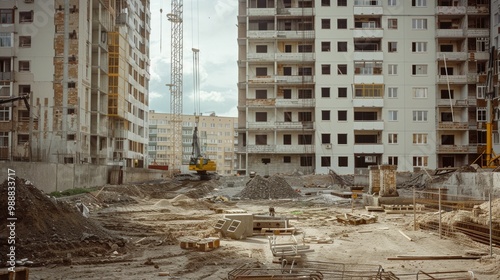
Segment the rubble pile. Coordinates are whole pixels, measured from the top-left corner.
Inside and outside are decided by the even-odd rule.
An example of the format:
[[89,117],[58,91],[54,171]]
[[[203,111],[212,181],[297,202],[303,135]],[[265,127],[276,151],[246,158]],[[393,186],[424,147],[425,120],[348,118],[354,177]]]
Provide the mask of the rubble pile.
[[[0,212],[0,220],[5,221],[9,218],[15,217],[15,233],[16,259],[27,258],[36,262],[50,263],[49,258],[63,258],[72,252],[74,256],[87,253],[86,246],[96,254],[105,252],[110,248],[109,244],[121,247],[125,245],[123,241],[114,238],[105,230],[81,214],[75,205],[59,201],[52,197],[49,197],[26,180],[16,177],[14,181],[10,181],[10,186],[15,185],[15,209],[11,214],[5,210]],[[7,252],[7,238],[8,234],[7,227],[1,227],[0,232],[0,251]],[[7,198],[9,182],[6,180],[0,187],[0,197]],[[6,255],[1,254],[0,261],[4,263]]]
[[300,196],[286,181],[286,180],[279,176],[272,176],[268,178],[264,178],[258,175],[256,175],[253,179],[248,182],[245,188],[241,191],[239,196],[243,199],[277,199],[296,198]]

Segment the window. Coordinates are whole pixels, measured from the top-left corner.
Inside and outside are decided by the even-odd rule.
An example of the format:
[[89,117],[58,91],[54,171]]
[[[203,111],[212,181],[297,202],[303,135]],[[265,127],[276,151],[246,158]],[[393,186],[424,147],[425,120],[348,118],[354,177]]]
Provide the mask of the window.
[[341,98],[347,98],[347,88],[345,87],[339,87],[338,90],[338,97]]
[[267,135],[255,135],[255,144],[258,145],[267,145]]
[[321,159],[321,166],[324,167],[331,167],[331,157],[329,156],[322,156]]
[[389,109],[388,114],[389,121],[397,121],[398,119],[398,111],[394,110],[390,110]]
[[397,167],[398,163],[398,157],[396,156],[388,156],[388,164],[391,165],[396,165]]
[[322,98],[329,98],[330,96],[330,88],[324,87],[322,88],[321,89],[321,94]]
[[416,30],[426,30],[427,28],[427,19],[412,19],[412,28]]
[[256,90],[256,99],[267,99],[267,90]]
[[337,19],[337,29],[347,29],[347,19]]
[[427,52],[427,42],[412,42],[412,52],[419,53],[423,53]]
[[396,4],[397,0],[388,0],[388,6],[396,6],[397,4],[397,2]]
[[67,134],[67,140],[70,141],[75,141],[76,139],[76,135],[74,134]]
[[388,98],[397,98],[398,92],[398,88],[396,87],[388,87]]
[[256,122],[267,122],[267,112],[256,112],[255,114]]
[[337,144],[347,144],[347,134],[337,134]]
[[299,133],[298,138],[298,144],[301,145],[308,145],[312,144],[312,135],[300,135]]
[[331,20],[329,19],[321,19],[321,28],[324,29],[330,29],[331,27]]
[[347,121],[347,111],[343,110],[339,110],[338,113],[338,121]]
[[291,145],[292,143],[292,136],[290,134],[287,134],[283,135],[283,144],[286,145]]
[[256,76],[267,76],[267,68],[265,67],[257,67],[256,70]]
[[17,137],[17,143],[18,145],[22,145],[28,142],[29,142],[29,135],[27,134],[18,134]]
[[454,97],[454,90],[452,89],[448,90],[441,90],[441,93],[440,98],[443,99],[453,99]]
[[397,144],[397,138],[398,134],[393,133],[389,133],[388,136],[388,143],[391,144]]
[[283,163],[291,163],[291,157],[289,156],[284,156],[283,159]]
[[301,76],[311,76],[312,74],[312,67],[299,67],[298,70],[298,75]]
[[428,158],[427,156],[416,156],[414,157],[413,158],[413,166],[416,167],[425,167],[427,166],[427,162]]
[[256,53],[267,53],[267,45],[256,45]]
[[322,74],[325,75],[330,75],[331,73],[331,65],[329,64],[322,64],[321,66],[322,70]]
[[338,157],[338,166],[341,167],[348,167],[348,157],[340,156],[342,157]]
[[347,64],[339,64],[337,69],[337,74],[340,75],[346,75],[347,73]]
[[454,140],[454,135],[441,135],[441,144],[444,145],[454,145],[455,141]]
[[0,47],[11,47],[13,46],[13,42],[11,33],[4,32],[0,32]]
[[291,89],[284,89],[283,92],[283,98],[286,99],[291,99],[292,95]]
[[8,107],[0,107],[0,121],[10,121],[10,108]]
[[330,0],[321,0],[321,6],[326,6],[327,7],[331,5],[330,2]]
[[414,98],[427,98],[428,94],[428,88],[412,88],[412,94]]
[[322,120],[330,120],[330,111],[328,110],[324,110],[320,111],[322,112]]
[[331,42],[327,41],[328,42],[321,42],[321,48],[322,52],[330,52],[331,50]]
[[412,75],[426,75],[427,73],[427,65],[423,65],[417,64],[419,65],[412,65]]
[[420,110],[417,110],[413,111],[413,121],[418,122],[426,122],[427,120],[427,111]]
[[388,42],[388,52],[397,52],[397,42]]
[[478,85],[476,89],[476,94],[477,99],[485,99],[486,90],[486,86],[480,86]]
[[331,135],[329,134],[321,134],[322,145],[323,144],[330,144],[331,142]]
[[337,0],[337,6],[347,6],[347,0]]
[[305,44],[307,45],[298,45],[298,52],[301,53],[312,53],[313,51],[313,46],[309,44]]
[[18,121],[29,121],[30,119],[30,115],[28,110],[18,110]]
[[14,9],[0,9],[0,24],[13,24],[14,22]]
[[22,47],[31,47],[31,36],[19,36],[19,46]]
[[427,144],[427,134],[425,133],[417,133],[413,134],[413,144]]
[[308,122],[312,121],[312,113],[310,112],[298,112],[298,121],[301,122]]
[[21,11],[23,12],[19,12],[19,22],[22,23],[29,23],[33,22],[33,11]]
[[298,92],[298,99],[311,99],[313,98],[312,94],[312,90],[310,89],[299,89]]
[[395,64],[388,64],[388,74],[391,75],[397,75],[397,66],[399,65]]
[[396,19],[391,18],[389,19],[388,20],[388,29],[398,29],[398,20]]
[[415,7],[426,7],[427,5],[427,0],[412,0],[412,6]]
[[337,51],[340,52],[346,52],[348,51],[347,42],[343,41],[339,41],[338,43],[337,41]]
[[20,60],[19,63],[19,71],[22,72],[29,72],[30,70],[30,61],[22,60]]
[[477,114],[477,121],[480,122],[486,122],[487,120],[487,112],[486,108],[482,107],[478,107],[476,112]]
[[31,86],[29,85],[19,85],[19,94],[22,95],[26,94],[30,94],[31,90]]
[[68,84],[68,88],[76,88],[76,82],[71,81],[66,84]]
[[313,162],[312,164],[312,156],[301,156],[300,159],[300,166],[304,167],[305,166],[312,166]]

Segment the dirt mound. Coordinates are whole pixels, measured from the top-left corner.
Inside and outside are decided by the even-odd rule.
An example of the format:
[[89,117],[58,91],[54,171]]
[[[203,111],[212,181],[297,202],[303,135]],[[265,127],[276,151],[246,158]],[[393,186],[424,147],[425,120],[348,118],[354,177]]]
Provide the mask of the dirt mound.
[[285,179],[279,176],[272,176],[268,178],[264,178],[258,175],[256,175],[253,179],[248,182],[246,187],[241,191],[239,196],[244,199],[277,199],[296,198],[301,196],[289,185]]
[[[15,210],[12,216],[8,215],[7,209],[0,210],[0,219],[6,222],[7,218],[16,217],[15,228],[16,259],[26,258],[37,263],[50,263],[71,256],[86,255],[91,252],[95,254],[103,254],[113,245],[125,246],[123,241],[113,238],[110,234],[87,218],[86,218],[77,210],[76,205],[65,203],[49,197],[30,183],[25,180],[16,177],[11,183],[15,182]],[[6,227],[1,227],[0,232],[0,251],[7,252],[7,238],[8,232]],[[0,187],[0,196],[3,200],[7,198],[8,192],[8,183],[6,180]],[[1,254],[0,261],[3,265],[6,261],[6,254]]]

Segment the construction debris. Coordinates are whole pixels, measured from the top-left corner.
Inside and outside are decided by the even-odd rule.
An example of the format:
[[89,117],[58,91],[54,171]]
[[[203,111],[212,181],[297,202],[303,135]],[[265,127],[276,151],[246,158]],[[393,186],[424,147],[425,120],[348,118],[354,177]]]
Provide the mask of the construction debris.
[[340,214],[335,217],[337,217],[337,221],[343,224],[357,225],[364,224],[375,223],[377,220],[377,216],[373,215],[363,214],[355,214],[343,213],[345,214]]
[[246,186],[241,192],[239,196],[243,199],[291,199],[301,197],[287,182],[283,177],[277,176],[272,176],[268,178],[264,178],[258,175],[257,175],[248,182]]

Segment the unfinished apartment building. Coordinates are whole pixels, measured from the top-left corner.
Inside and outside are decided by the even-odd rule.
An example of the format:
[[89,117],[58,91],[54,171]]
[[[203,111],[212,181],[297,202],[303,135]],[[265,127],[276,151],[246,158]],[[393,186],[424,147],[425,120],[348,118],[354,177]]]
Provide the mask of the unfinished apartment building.
[[[1,159],[61,163],[81,163],[104,164],[118,161],[127,166],[139,166],[144,159],[147,136],[145,129],[147,102],[149,30],[149,1],[130,0],[114,1],[95,0],[47,1],[24,0],[20,1],[1,1],[0,6],[1,21],[0,42],[0,96],[5,101],[0,110]],[[8,101],[29,94],[28,108],[22,100]],[[127,110],[118,113],[118,103]]]
[[[486,0],[320,0],[240,0],[238,22],[239,66],[239,130],[238,159],[242,173],[253,171],[272,174],[281,172],[326,173],[331,169],[340,174],[363,174],[373,164],[393,164],[400,171],[411,171],[422,168],[457,167],[473,163],[486,147],[486,113],[485,93],[487,65],[490,47],[490,1]],[[498,131],[495,123],[493,130],[494,146],[498,148]]]

